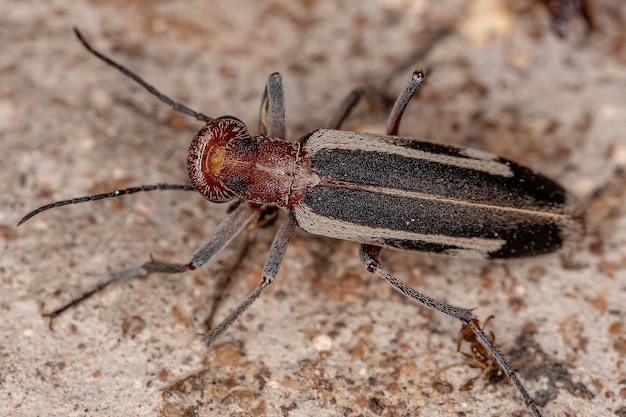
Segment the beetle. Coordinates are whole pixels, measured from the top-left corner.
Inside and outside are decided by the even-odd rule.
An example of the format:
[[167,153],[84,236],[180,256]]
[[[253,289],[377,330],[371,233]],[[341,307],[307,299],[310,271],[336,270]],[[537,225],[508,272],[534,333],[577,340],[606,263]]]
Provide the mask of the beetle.
[[430,297],[404,284],[380,266],[378,255],[382,247],[484,258],[512,258],[541,255],[561,248],[566,240],[581,230],[581,223],[564,188],[552,180],[527,168],[487,152],[420,141],[397,136],[401,119],[410,100],[425,79],[421,71],[415,71],[391,110],[385,135],[340,131],[340,126],[360,100],[359,90],[353,91],[342,104],[329,129],[314,130],[295,142],[286,141],[284,93],[281,76],[277,73],[270,75],[263,95],[258,135],[251,135],[243,122],[232,116],[211,118],[165,96],[131,71],[92,48],[78,30],[74,29],[76,36],[88,51],[132,79],[174,109],[206,123],[191,142],[187,163],[191,185],[159,184],[136,187],[48,204],[29,213],[20,220],[18,226],[46,209],[144,191],[164,190],[198,191],[211,202],[237,201],[236,206],[218,227],[213,237],[184,264],[151,261],[122,272],[46,316],[53,318],[115,282],[156,272],[174,274],[196,269],[207,263],[247,226],[279,208],[286,212],[271,246],[259,286],[217,326],[204,336],[203,341],[209,346],[232,325],[269,286],[275,280],[288,244],[298,226],[309,233],[361,243],[360,259],[366,270],[386,280],[398,291],[413,300],[461,321],[464,334],[471,332],[514,384],[535,416],[542,416],[535,403],[518,377],[518,373],[482,328],[478,319],[467,309],[453,306]]

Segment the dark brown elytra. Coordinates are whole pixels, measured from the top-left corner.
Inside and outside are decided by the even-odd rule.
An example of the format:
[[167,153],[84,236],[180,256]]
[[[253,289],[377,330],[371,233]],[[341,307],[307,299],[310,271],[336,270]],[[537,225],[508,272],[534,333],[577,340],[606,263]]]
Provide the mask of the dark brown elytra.
[[[227,245],[248,225],[261,223],[276,216],[276,205],[285,208],[296,206],[311,187],[313,178],[308,172],[306,156],[299,146],[307,141],[308,134],[298,144],[285,141],[285,109],[282,79],[278,73],[270,75],[262,100],[258,135],[252,136],[241,121],[232,117],[210,118],[170,99],[123,66],[93,49],[75,28],[76,36],[91,53],[136,82],[175,110],[191,116],[207,124],[196,136],[191,144],[187,164],[193,185],[156,184],[124,189],[107,193],[61,201],[45,205],[29,213],[20,220],[19,225],[45,210],[66,205],[116,197],[142,191],[165,190],[197,191],[211,201],[218,202],[237,200],[236,206],[220,224],[212,238],[194,254],[186,264],[163,262],[152,260],[140,266],[120,272],[88,292],[46,315],[52,319],[116,282],[156,272],[175,274],[197,269],[208,262]],[[470,310],[453,306],[430,297],[404,284],[380,266],[377,258],[382,246],[360,242],[360,260],[366,269],[389,282],[396,290],[417,302],[461,321],[463,328],[459,341],[466,340],[471,342],[473,354],[478,362],[487,364],[490,357],[516,387],[525,403],[536,417],[542,415],[519,378],[518,373],[494,343],[493,333],[486,334],[477,319]],[[268,287],[275,280],[288,244],[298,225],[289,217],[281,220],[262,274],[262,282],[226,319],[204,336],[203,341],[209,346],[232,325]],[[424,80],[423,72],[415,71],[394,105],[387,123],[387,140],[392,142],[397,134],[402,116],[410,100]],[[345,139],[348,135],[338,130],[359,101],[360,95],[357,90],[348,96],[333,119],[328,134]],[[480,163],[490,158],[484,153],[463,156],[467,161]],[[559,186],[540,175],[535,178],[555,187]],[[557,217],[562,215],[555,209],[548,214]],[[450,147],[445,152],[456,152],[461,150]],[[498,159],[498,167],[509,161]],[[437,155],[438,158],[450,158],[449,155]],[[298,165],[290,161],[300,161]]]

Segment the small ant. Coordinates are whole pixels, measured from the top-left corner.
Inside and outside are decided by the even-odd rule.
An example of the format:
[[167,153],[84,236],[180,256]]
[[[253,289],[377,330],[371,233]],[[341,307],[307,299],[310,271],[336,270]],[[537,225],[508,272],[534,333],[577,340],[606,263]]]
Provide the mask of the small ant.
[[[506,378],[506,374],[496,361],[492,358],[490,349],[486,348],[479,342],[469,326],[463,325],[459,333],[457,341],[457,351],[471,362],[456,363],[448,366],[438,372],[437,375],[453,367],[465,365],[475,368],[481,368],[482,372],[479,375],[468,380],[458,389],[461,391],[469,391],[473,389],[476,383],[482,379],[487,378],[488,383],[493,384],[497,384]],[[470,346],[470,352],[461,351],[464,342],[468,342]],[[495,344],[495,336],[493,332],[489,330],[489,339]],[[496,317],[491,315],[485,320],[483,328],[486,327],[491,319]]]

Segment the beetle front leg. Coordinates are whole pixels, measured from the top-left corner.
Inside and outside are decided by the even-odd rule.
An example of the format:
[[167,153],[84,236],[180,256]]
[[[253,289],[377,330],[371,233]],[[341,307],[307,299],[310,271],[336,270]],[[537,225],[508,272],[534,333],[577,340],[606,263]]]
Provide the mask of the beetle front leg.
[[281,75],[278,73],[274,73],[269,76],[263,96],[260,109],[259,122],[259,134],[275,138],[286,139],[285,105],[283,84]]
[[180,273],[195,269],[204,265],[227,245],[252,221],[259,216],[258,210],[243,203],[235,209],[220,225],[211,239],[195,253],[187,264],[167,263],[152,260],[140,266],[128,269],[115,274],[112,278],[99,284],[93,289],[76,298],[65,305],[51,312],[43,315],[52,319],[58,316],[68,309],[79,304],[99,292],[113,284],[121,281],[141,276],[145,276],[154,272],[173,273]]
[[427,296],[399,281],[393,276],[385,270],[381,268],[377,257],[380,252],[381,247],[370,245],[362,245],[360,251],[360,257],[361,261],[367,270],[375,274],[389,282],[395,289],[413,300],[430,308],[448,315],[462,322],[466,328],[470,329],[504,371],[517,388],[525,403],[531,410],[535,417],[541,417],[542,415],[536,406],[533,400],[517,376],[518,372],[510,363],[488,335],[481,329],[479,320],[474,316],[470,310],[450,305],[446,303]]
[[164,263],[156,261],[152,261],[143,265],[144,270],[149,273],[155,272],[174,273],[179,273],[199,268],[208,262],[226,246],[253,220],[258,217],[258,210],[247,205],[242,204],[233,211],[220,225],[211,239],[192,256],[189,263],[185,264],[169,263]]
[[217,326],[204,336],[203,341],[209,346],[227,330],[260,296],[274,280],[278,272],[286,251],[288,243],[295,231],[295,224],[289,219],[284,219],[278,231],[273,240],[269,255],[262,273],[262,283],[238,306]]

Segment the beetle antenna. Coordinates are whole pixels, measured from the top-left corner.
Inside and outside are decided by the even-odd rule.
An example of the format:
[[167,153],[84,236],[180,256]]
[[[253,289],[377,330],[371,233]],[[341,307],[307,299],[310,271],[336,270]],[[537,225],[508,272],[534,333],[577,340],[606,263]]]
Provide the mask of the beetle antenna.
[[157,190],[171,190],[196,191],[196,189],[193,185],[187,184],[180,185],[178,184],[155,184],[153,185],[144,185],[117,190],[106,193],[98,194],[59,201],[42,206],[32,211],[26,215],[18,222],[17,226],[19,226],[38,214],[42,212],[50,209],[67,205],[118,197],[139,192],[145,192]]
[[75,26],[74,31],[78,39],[89,52],[104,62],[120,71],[123,74],[134,81],[160,100],[170,106],[174,110],[186,114],[206,123],[210,123],[216,119],[207,116],[201,113],[197,112],[182,104],[173,100],[159,91],[136,74],[117,62],[97,51],[88,43],[79,30]]

